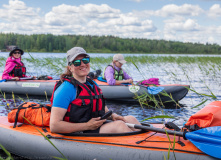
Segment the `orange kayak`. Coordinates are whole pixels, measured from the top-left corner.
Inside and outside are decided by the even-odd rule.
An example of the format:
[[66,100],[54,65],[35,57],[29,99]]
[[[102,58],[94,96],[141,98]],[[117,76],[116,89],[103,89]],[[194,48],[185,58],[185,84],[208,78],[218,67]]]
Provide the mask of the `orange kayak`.
[[[174,160],[172,159],[183,160],[211,160],[216,159],[203,153],[188,140],[184,140],[183,138],[175,137],[176,144],[175,142],[174,153],[173,148],[174,135],[170,136],[171,145],[166,134],[153,132],[149,131],[149,132],[140,131],[128,133],[120,134],[82,134],[64,135],[51,133],[49,128],[45,127],[48,132],[43,132],[42,127],[34,127],[30,125],[24,124],[20,127],[13,128],[13,123],[9,123],[6,116],[0,116],[0,142],[8,151],[17,155],[31,159],[49,159],[55,156],[63,158],[61,154],[35,129],[38,128],[43,134],[47,136],[50,140],[68,160],[82,160],[80,159],[89,160],[95,159],[97,160],[110,160],[108,159],[117,160],[162,160],[167,159]],[[153,124],[154,127],[163,128],[163,124]]]

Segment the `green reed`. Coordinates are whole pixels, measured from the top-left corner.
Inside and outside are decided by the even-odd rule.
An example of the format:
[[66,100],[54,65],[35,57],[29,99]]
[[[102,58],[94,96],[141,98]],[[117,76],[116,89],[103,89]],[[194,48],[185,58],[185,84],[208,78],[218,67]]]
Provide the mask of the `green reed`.
[[54,158],[62,160],[68,160],[65,156],[53,143],[54,142],[50,142],[52,141],[46,136],[34,125],[30,122],[27,118],[23,117],[27,122],[28,120],[28,123],[36,129],[49,143],[61,154],[63,158],[51,156]]
[[5,153],[8,157],[5,159],[3,159],[0,155],[0,160],[14,160],[10,152],[9,152],[5,149],[3,145],[0,144],[0,147]]
[[[138,73],[142,74],[146,71],[141,71],[141,65],[145,64],[149,65],[156,64],[164,69],[163,70],[175,84],[183,79],[179,76],[182,75],[191,87],[192,88],[188,91],[194,93],[201,99],[201,102],[192,108],[197,108],[203,105],[209,100],[217,100],[217,98],[213,92],[211,87],[206,80],[210,77],[220,86],[221,75],[220,71],[221,71],[220,63],[221,57],[169,57],[158,57],[148,56],[135,57],[132,56],[127,59],[127,61],[132,63],[138,71]],[[143,109],[144,105],[153,108],[159,109],[165,106],[161,102],[157,100],[152,96],[145,93],[142,95],[135,95],[135,97],[138,101]],[[198,93],[195,87],[193,82],[197,80],[207,89],[207,93]],[[180,107],[179,103],[174,101],[171,95],[169,95],[166,93],[161,93],[165,96],[170,97],[171,101],[175,103],[177,107]],[[198,76],[197,74],[193,76],[190,74],[195,71],[200,73]],[[164,68],[161,66],[166,66],[169,64],[173,70],[169,69],[166,67]],[[150,106],[149,101],[153,101],[154,105]],[[150,69],[145,67],[145,69],[148,73]],[[181,74],[177,75],[178,72],[181,72]],[[163,110],[161,110],[161,111],[163,115]],[[161,116],[167,116],[166,114]],[[156,116],[155,118],[160,118]],[[144,77],[144,75],[141,76]]]
[[170,156],[171,146],[172,148],[172,150],[174,158],[176,160],[175,152],[174,152],[176,141],[176,136],[174,133],[174,138],[172,143],[169,136],[169,135],[165,129],[166,133],[166,134],[170,144],[168,150],[167,159],[165,155],[164,156],[164,160],[169,160]]
[[[166,73],[168,82],[166,83],[178,83],[184,79],[191,87],[190,92],[194,92],[196,94],[204,101],[203,97],[212,98],[216,98],[215,93],[213,93],[213,88],[211,88],[211,84],[208,84],[208,77],[213,78],[214,83],[217,83],[220,87],[221,73],[221,64],[220,66],[221,57],[200,57],[178,56],[179,57],[171,56],[155,56],[151,55],[145,56],[125,56],[125,58],[128,62],[124,69],[130,74],[132,69],[136,74],[134,78],[139,77],[142,79],[146,79],[154,77],[159,73],[162,72]],[[66,58],[33,58],[30,54],[30,58],[22,58],[28,68],[34,66],[35,66],[37,75],[42,74],[42,69],[47,68],[48,72],[48,75],[58,76],[63,73],[66,65]],[[106,66],[112,62],[112,57],[91,57],[91,70],[101,69],[102,71]],[[198,94],[193,81],[198,81],[203,84],[209,94],[202,93]],[[154,97],[148,97],[147,95],[136,97],[141,99],[139,101],[143,103],[142,105],[149,104],[144,101],[145,97],[148,98],[155,103],[157,103]],[[0,56],[0,63],[4,64],[6,59],[6,58]],[[190,73],[195,72],[199,73],[197,76]],[[159,77],[161,82],[165,77]],[[213,96],[207,96],[211,94]],[[157,68],[161,68],[160,70]]]
[[6,104],[5,108],[8,113],[10,112],[11,108],[10,109],[10,104],[8,102],[6,98],[6,96],[5,92],[3,93],[0,89],[1,95],[2,95],[4,100],[5,100]]

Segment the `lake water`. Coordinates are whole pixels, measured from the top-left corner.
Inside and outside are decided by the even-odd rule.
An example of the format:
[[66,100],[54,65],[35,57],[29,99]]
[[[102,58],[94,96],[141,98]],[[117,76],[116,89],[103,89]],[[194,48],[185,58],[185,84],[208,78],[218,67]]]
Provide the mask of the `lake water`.
[[[134,81],[156,77],[154,78],[159,78],[161,84],[189,84],[194,91],[190,91],[180,102],[183,108],[171,106],[167,106],[167,108],[155,109],[147,106],[143,106],[143,110],[139,104],[123,103],[125,102],[118,103],[110,101],[107,101],[107,106],[115,112],[121,115],[133,115],[140,121],[146,118],[161,115],[165,115],[174,116],[178,118],[175,122],[180,125],[187,120],[190,116],[198,111],[206,105],[215,100],[210,97],[204,95],[209,95],[214,94],[219,101],[221,97],[221,71],[219,63],[211,61],[210,57],[220,58],[220,55],[185,55],[163,54],[124,54],[125,58],[127,59],[131,57],[136,62],[136,66],[129,62],[122,67],[133,77]],[[63,71],[66,64],[66,53],[31,53],[29,54],[25,53],[22,57],[28,71],[28,75],[33,75],[37,76],[42,75],[49,75],[54,77],[52,78],[58,78]],[[8,115],[4,107],[8,104],[12,107],[21,104],[24,100],[45,103],[49,103],[46,97],[40,99],[31,97],[27,98],[24,96],[19,98],[19,97],[15,95],[15,101],[13,100],[11,95],[7,95],[5,100],[1,94],[0,99],[0,115]],[[111,61],[111,57],[115,54],[97,53],[88,53],[93,58],[91,62],[91,70],[102,69]],[[0,52],[0,75],[3,72],[6,58],[8,57],[8,53]],[[173,121],[173,119],[155,119],[150,122],[156,121],[158,122]],[[173,62],[174,57],[181,57],[176,60],[187,59],[188,62]],[[197,62],[188,61],[188,58],[193,59],[197,57],[205,57],[202,59],[197,59]],[[207,101],[205,103],[195,108],[193,107],[204,101]],[[146,58],[146,62],[141,61]],[[137,61],[141,57],[143,59]]]
[[[122,67],[135,79],[133,80],[137,81],[154,77],[159,78],[161,84],[187,84],[192,86],[190,87],[197,92],[203,94],[211,94],[211,91],[219,100],[221,96],[220,87],[220,70],[219,65],[209,62],[203,65],[201,62],[193,63],[178,63],[168,60],[164,61],[165,57],[180,57],[184,58],[203,57],[221,57],[220,55],[185,55],[181,54],[177,55],[173,54],[124,54],[125,58],[133,57],[134,61],[140,57],[155,58],[163,60],[159,62],[135,62],[139,70],[131,63],[129,62]],[[190,91],[185,98],[180,101],[183,107],[182,108],[178,107],[176,108],[167,106],[167,108],[157,109],[153,109],[144,105],[144,109],[142,109],[139,104],[118,103],[107,101],[108,108],[121,115],[133,115],[140,120],[142,120],[146,118],[164,114],[176,117],[185,121],[194,113],[206,105],[214,100],[209,97],[203,96]],[[66,53],[25,53],[22,57],[28,71],[28,75],[33,75],[37,76],[42,75],[49,75],[58,78],[63,71],[66,64]],[[111,60],[111,57],[115,54],[97,53],[88,53],[93,58],[91,62],[91,70],[99,69],[103,69]],[[5,60],[8,56],[8,53],[0,52],[0,75],[4,69]],[[6,102],[1,96],[0,109],[0,114],[3,115],[6,113],[5,108]],[[30,97],[30,101],[39,101],[43,103],[48,103],[46,99],[33,99]],[[14,102],[9,94],[6,98],[10,105],[14,105]],[[196,108],[192,108],[197,105],[207,99],[207,102]],[[16,101],[17,105],[23,102],[17,96]],[[156,119],[153,121],[163,121],[166,119]],[[108,59],[109,61],[103,61],[103,59]],[[214,65],[212,69],[208,67]],[[26,100],[28,98],[22,97]]]

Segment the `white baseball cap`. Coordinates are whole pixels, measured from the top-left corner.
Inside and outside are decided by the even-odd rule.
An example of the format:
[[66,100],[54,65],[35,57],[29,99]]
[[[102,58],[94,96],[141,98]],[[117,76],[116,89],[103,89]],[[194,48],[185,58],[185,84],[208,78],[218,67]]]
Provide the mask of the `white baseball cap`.
[[117,61],[121,63],[121,64],[125,64],[127,61],[124,60],[124,56],[121,54],[115,54],[113,57],[113,61]]
[[83,48],[79,47],[73,47],[73,48],[67,51],[67,62],[68,64],[74,60],[77,56],[83,54],[89,56]]

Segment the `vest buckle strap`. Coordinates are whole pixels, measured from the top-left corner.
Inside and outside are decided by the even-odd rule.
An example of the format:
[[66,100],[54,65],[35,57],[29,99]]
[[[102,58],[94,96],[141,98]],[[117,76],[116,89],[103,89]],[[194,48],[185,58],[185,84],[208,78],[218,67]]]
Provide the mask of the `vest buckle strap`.
[[94,99],[99,99],[99,96],[97,95],[93,96],[96,98]]
[[85,106],[86,106],[85,100],[83,98],[82,100],[82,105]]

